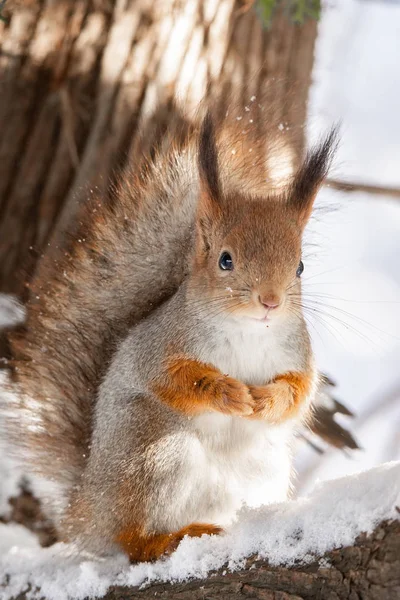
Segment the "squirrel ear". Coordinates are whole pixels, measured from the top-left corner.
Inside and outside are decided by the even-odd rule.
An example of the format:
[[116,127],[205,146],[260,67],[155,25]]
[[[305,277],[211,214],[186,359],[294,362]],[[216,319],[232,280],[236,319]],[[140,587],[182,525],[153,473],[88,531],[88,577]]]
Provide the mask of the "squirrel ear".
[[222,194],[219,176],[218,161],[218,153],[215,138],[214,122],[209,111],[202,122],[199,138],[198,153],[198,164],[200,179],[200,193],[197,211],[197,242],[200,246],[201,252],[207,254],[210,250],[213,228],[216,218],[219,218],[221,209],[220,202]]
[[294,180],[289,190],[288,204],[298,212],[300,223],[304,226],[310,217],[314,201],[318,191],[328,173],[338,145],[338,130],[335,126],[322,141],[315,147],[307,152],[305,159],[295,175]]
[[201,195],[206,197],[213,202],[219,203],[221,195],[221,190],[218,163],[218,153],[215,138],[215,132],[213,120],[209,111],[208,111],[202,123],[199,139],[198,154],[198,161],[201,189]]

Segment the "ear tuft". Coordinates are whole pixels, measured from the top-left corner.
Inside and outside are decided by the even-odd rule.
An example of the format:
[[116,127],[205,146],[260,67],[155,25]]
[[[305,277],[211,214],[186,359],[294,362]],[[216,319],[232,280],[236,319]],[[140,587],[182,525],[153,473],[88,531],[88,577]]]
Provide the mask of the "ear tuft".
[[289,191],[289,204],[299,212],[303,220],[306,221],[310,215],[313,203],[317,193],[324,180],[327,176],[337,149],[339,140],[339,133],[337,127],[333,127],[325,138],[316,146],[307,152],[305,159],[296,174],[292,185]]
[[211,199],[218,200],[221,194],[218,163],[218,153],[216,145],[214,124],[210,112],[208,111],[202,123],[199,140],[198,155],[198,163],[201,183],[204,190]]

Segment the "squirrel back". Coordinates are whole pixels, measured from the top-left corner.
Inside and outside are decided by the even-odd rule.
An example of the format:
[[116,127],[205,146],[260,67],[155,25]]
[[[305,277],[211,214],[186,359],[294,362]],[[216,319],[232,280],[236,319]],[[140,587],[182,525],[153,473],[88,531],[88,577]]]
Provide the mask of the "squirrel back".
[[[77,484],[85,466],[90,447],[95,399],[99,384],[121,339],[132,325],[142,319],[176,291],[188,271],[187,258],[193,237],[193,226],[199,191],[197,160],[198,125],[192,125],[179,143],[164,141],[159,150],[135,169],[126,168],[112,194],[112,202],[106,203],[99,198],[90,201],[84,209],[79,232],[72,241],[68,250],[55,248],[48,252],[30,286],[30,298],[27,304],[28,318],[24,329],[10,335],[12,351],[12,399],[8,396],[6,411],[6,426],[15,442],[14,447],[24,465],[59,486],[61,503],[66,501],[65,491]],[[221,182],[225,191],[240,189],[241,193],[264,194],[277,191],[292,182],[291,159],[286,160],[287,170],[277,179],[272,178],[274,161],[280,164],[290,153],[290,132],[281,130],[279,120],[272,109],[267,115],[262,114],[263,107],[253,100],[244,109],[232,108],[230,114],[216,120],[216,132],[221,168]]]

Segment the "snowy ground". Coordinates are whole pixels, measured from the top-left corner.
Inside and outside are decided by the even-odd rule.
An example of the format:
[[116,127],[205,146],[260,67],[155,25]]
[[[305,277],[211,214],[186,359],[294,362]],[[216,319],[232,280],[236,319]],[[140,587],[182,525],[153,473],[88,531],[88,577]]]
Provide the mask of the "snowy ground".
[[[219,537],[204,536],[199,539],[186,538],[169,558],[158,562],[129,566],[126,558],[122,555],[101,561],[88,557],[78,557],[72,548],[60,543],[47,549],[40,548],[36,538],[20,526],[0,525],[0,574],[8,573],[8,586],[0,591],[0,600],[10,600],[30,585],[33,590],[29,592],[28,598],[55,600],[79,599],[103,595],[110,585],[140,585],[156,581],[180,581],[190,578],[203,578],[211,571],[226,565],[226,569],[239,569],[246,557],[256,554],[261,558],[268,558],[272,565],[311,561],[314,554],[321,555],[333,548],[351,544],[360,532],[371,532],[383,519],[399,517],[396,508],[400,503],[400,463],[390,463],[359,475],[324,483],[318,486],[310,497],[254,510],[243,511],[229,532]],[[40,587],[41,591],[35,594],[35,587]]]
[[[304,292],[319,366],[338,383],[337,396],[359,415],[351,426],[364,449],[348,457],[339,451],[328,451],[322,458],[306,448],[301,449],[297,462],[300,494],[307,492],[320,480],[338,477],[400,458],[400,377],[398,368],[400,352],[400,271],[398,264],[400,253],[400,202],[366,194],[347,194],[324,189],[318,200],[319,209],[308,231],[305,252]],[[185,541],[170,559],[156,564],[128,567],[124,557],[102,562],[78,558],[72,549],[61,545],[48,549],[39,549],[37,539],[22,527],[0,525],[0,574],[7,572],[12,576],[7,591],[0,590],[0,600],[6,600],[24,588],[28,582],[41,586],[47,598],[61,600],[73,595],[78,598],[93,594],[103,594],[110,582],[135,585],[149,580],[203,576],[210,570],[228,562],[233,569],[246,555],[257,552],[275,562],[288,561],[353,541],[358,533],[371,530],[378,521],[393,514],[394,505],[400,503],[400,463],[394,463],[350,479],[344,479],[319,485],[309,498],[243,514],[226,537]],[[321,22],[311,99],[309,125],[311,139],[339,119],[342,123],[342,142],[334,173],[335,178],[400,187],[400,122],[397,105],[400,94],[400,2],[356,0],[330,0]],[[11,465],[0,459],[0,514],[4,513],[7,496],[16,489]],[[0,327],[3,317],[9,319],[10,305],[0,296]],[[325,212],[326,207],[338,210]]]

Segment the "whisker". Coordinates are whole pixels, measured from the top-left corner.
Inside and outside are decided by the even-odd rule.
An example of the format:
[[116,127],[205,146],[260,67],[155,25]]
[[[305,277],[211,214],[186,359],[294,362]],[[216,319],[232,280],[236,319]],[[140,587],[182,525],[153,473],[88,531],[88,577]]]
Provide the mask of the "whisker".
[[312,292],[308,293],[303,290],[302,296],[304,297],[310,295],[321,298],[327,298],[333,300],[337,300],[350,303],[375,304],[400,304],[400,301],[392,300],[364,300],[344,298],[336,295],[321,293],[316,293]]
[[[328,330],[329,326],[329,331],[333,330],[337,333],[340,334],[340,331],[335,327],[331,321],[334,321],[338,323],[346,329],[352,332],[357,335],[360,339],[373,345],[377,348],[383,349],[378,345],[376,339],[371,338],[353,326],[346,322],[340,319],[336,315],[332,315],[328,313],[325,313],[317,308],[303,306],[303,310],[311,316]],[[341,335],[343,338],[343,333]]]
[[[371,323],[360,317],[355,314],[338,307],[331,304],[325,303],[320,300],[315,300],[311,298],[305,300],[309,305],[309,307],[323,307],[329,315],[329,310],[334,311],[337,313],[356,321],[361,325],[365,326],[372,330],[389,338],[394,339],[398,339],[398,337],[388,333],[382,330]],[[350,326],[352,326],[344,320],[343,322]],[[301,302],[305,306],[304,298]]]
[[303,318],[307,325],[308,325],[313,328],[313,329],[320,339],[323,344],[324,342],[323,338],[320,332],[317,328],[315,324],[304,314],[302,310],[297,310],[292,308],[294,307],[289,307],[288,312],[295,315],[297,317],[298,317],[301,321]]
[[302,275],[302,280],[306,282],[317,277],[335,272],[343,270],[344,266],[343,265],[341,266],[335,267],[331,269],[317,273],[312,274],[314,275],[306,276]]
[[345,350],[346,347],[342,340],[343,340],[343,336],[332,323],[324,319],[324,315],[312,313],[309,315],[305,314],[305,318],[308,324],[311,324],[312,322],[311,318],[315,319],[318,324],[323,327],[325,331],[331,335]]

